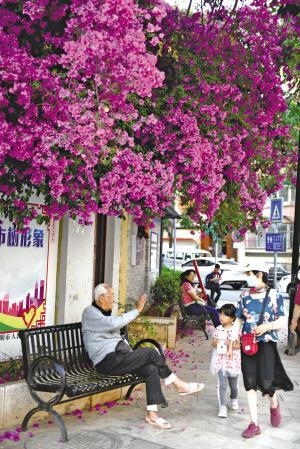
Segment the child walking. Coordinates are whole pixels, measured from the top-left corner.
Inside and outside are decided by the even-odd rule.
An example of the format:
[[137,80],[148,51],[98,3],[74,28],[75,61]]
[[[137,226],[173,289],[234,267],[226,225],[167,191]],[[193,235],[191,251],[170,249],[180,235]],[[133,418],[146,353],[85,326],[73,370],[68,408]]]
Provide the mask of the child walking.
[[230,343],[230,338],[232,335],[232,330],[235,319],[236,307],[232,304],[225,304],[219,309],[221,326],[216,327],[212,343],[213,348],[211,363],[211,373],[218,376],[218,389],[219,411],[218,416],[222,418],[227,418],[226,392],[228,382],[230,389],[230,400],[228,405],[231,410],[238,410],[238,377],[241,367],[240,344],[239,340],[235,341],[233,347],[233,355],[231,359],[227,355],[227,349]]

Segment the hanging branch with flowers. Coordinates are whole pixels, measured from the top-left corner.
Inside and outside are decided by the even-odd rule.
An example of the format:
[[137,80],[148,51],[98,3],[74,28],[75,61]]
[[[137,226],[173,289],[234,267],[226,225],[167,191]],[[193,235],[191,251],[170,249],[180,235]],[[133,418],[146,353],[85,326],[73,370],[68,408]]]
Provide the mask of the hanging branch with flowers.
[[[92,213],[98,212],[122,215],[126,209],[138,218],[143,215],[143,210],[152,210],[155,215],[170,201],[172,180],[167,179],[162,165],[157,161],[152,161],[151,155],[136,151],[134,138],[125,130],[138,119],[138,111],[128,99],[133,94],[142,102],[152,94],[152,89],[162,86],[164,75],[156,66],[157,57],[146,49],[146,33],[144,27],[151,27],[157,35],[166,10],[163,3],[141,9],[133,0],[122,0],[118,2],[95,0],[84,1],[36,0],[19,1],[7,0],[2,3],[1,27],[0,34],[1,43],[0,138],[1,142],[0,159],[0,190],[1,194],[0,213],[21,225],[36,217],[42,221],[51,217],[58,219],[67,213],[73,218],[78,217],[81,222],[89,223]],[[28,204],[33,195],[39,195],[43,198],[45,215],[37,216],[38,210]],[[161,40],[156,35],[155,42]],[[113,165],[114,173],[110,174]]]
[[159,47],[158,67],[165,72],[164,87],[154,91],[151,108],[158,121],[143,129],[143,141],[158,152],[158,157],[168,166],[168,172],[175,173],[176,186],[179,197],[192,219],[204,229],[213,222],[217,223],[220,236],[234,229],[255,228],[256,223],[263,219],[262,210],[268,195],[281,188],[283,181],[289,173],[285,168],[293,165],[296,149],[288,145],[290,137],[289,130],[282,120],[287,107],[282,85],[284,78],[288,87],[292,89],[293,79],[289,71],[286,44],[293,33],[290,19],[284,21],[261,0],[257,0],[250,5],[235,9],[227,9],[221,6],[202,17],[200,12],[189,16],[177,10],[169,11],[162,24],[165,36]]

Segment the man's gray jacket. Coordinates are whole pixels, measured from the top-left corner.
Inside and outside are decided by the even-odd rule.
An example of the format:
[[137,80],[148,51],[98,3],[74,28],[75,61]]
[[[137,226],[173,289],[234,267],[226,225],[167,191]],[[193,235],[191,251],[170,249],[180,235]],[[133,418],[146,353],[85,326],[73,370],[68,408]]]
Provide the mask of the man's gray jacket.
[[120,329],[128,324],[136,318],[139,314],[138,310],[136,309],[116,317],[104,315],[97,307],[92,305],[83,310],[82,321],[82,329],[84,344],[90,358],[95,366],[104,359],[107,354],[114,352],[117,345],[122,339],[120,335]]

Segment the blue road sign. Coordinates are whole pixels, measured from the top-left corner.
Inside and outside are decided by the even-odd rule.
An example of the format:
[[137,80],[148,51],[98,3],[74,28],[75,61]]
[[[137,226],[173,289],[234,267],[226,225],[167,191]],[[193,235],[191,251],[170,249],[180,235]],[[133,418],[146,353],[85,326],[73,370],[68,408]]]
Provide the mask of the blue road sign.
[[266,244],[265,249],[266,251],[279,252],[285,252],[286,248],[285,247],[285,233],[266,233]]
[[281,198],[275,198],[271,199],[271,207],[270,216],[271,222],[275,223],[282,222],[283,214],[283,199]]

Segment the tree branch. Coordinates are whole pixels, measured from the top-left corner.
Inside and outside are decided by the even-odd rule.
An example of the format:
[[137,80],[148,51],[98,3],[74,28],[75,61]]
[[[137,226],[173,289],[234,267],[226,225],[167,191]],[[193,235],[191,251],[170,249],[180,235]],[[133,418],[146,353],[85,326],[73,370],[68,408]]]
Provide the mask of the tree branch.
[[190,0],[189,3],[188,10],[187,8],[186,16],[188,16],[189,15],[192,3],[193,0]]

